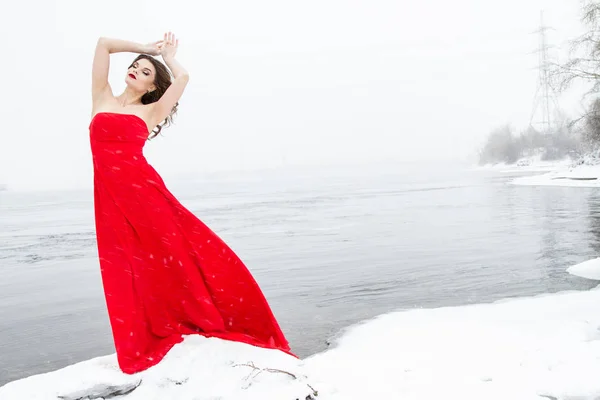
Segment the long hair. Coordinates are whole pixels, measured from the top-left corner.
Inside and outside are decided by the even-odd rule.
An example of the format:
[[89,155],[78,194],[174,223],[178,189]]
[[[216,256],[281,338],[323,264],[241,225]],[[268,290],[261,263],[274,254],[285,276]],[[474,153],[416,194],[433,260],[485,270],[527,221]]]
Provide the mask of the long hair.
[[[143,54],[139,54],[128,68],[131,68],[134,63],[143,58],[151,62],[155,68],[156,72],[154,82],[156,89],[143,95],[141,99],[142,104],[150,104],[158,101],[170,86],[172,82],[171,75],[167,67],[161,62],[149,55]],[[173,116],[176,114],[179,103],[177,102],[172,109],[169,115],[165,119],[165,120],[154,128],[149,136],[149,140],[155,137],[161,132],[162,128],[170,125],[173,121]]]

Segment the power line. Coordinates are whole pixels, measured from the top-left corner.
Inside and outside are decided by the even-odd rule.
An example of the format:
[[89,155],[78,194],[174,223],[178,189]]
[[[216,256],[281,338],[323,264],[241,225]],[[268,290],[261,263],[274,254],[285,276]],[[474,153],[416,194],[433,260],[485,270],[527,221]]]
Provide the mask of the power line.
[[544,24],[543,11],[540,11],[540,28],[532,33],[538,34],[539,43],[537,51],[533,52],[538,54],[538,82],[534,98],[532,110],[530,118],[530,126],[533,126],[533,120],[539,109],[541,109],[541,120],[537,122],[542,124],[542,132],[548,133],[554,124],[551,112],[551,102],[558,109],[556,97],[550,83],[550,62],[548,54],[548,49],[555,47],[548,44],[546,32],[554,29]]

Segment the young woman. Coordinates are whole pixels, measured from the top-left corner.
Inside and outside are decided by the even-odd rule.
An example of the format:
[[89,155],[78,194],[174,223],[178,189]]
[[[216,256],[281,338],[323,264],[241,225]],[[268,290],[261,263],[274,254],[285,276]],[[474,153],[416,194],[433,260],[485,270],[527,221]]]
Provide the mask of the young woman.
[[[127,373],[139,372],[159,362],[173,345],[181,341],[183,335],[199,334],[290,352],[289,346],[261,290],[243,263],[223,241],[180,203],[167,189],[162,179],[143,156],[143,144],[170,122],[189,79],[188,74],[175,58],[179,40],[170,32],[165,34],[163,40],[145,45],[122,40],[103,38],[98,40],[92,68],[92,119],[89,127],[94,169],[94,200],[97,243],[104,291],[120,368]],[[126,70],[124,92],[115,97],[108,82],[110,54],[118,52],[140,53]],[[164,64],[153,57],[161,55]]]

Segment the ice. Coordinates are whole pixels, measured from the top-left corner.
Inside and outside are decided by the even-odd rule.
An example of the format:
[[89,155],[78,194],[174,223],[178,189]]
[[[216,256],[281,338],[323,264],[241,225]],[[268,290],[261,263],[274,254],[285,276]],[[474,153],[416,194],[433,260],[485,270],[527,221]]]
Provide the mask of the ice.
[[568,272],[573,275],[593,280],[600,280],[600,258],[596,258],[573,266],[567,269],[567,273]]

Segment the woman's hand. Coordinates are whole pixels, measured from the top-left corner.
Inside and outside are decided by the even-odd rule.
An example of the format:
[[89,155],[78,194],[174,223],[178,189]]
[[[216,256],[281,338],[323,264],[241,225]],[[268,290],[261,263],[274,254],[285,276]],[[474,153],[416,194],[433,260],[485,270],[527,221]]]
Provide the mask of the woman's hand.
[[177,51],[178,44],[178,40],[172,32],[164,33],[164,38],[161,42],[160,49],[160,53],[164,59],[173,59]]
[[161,54],[161,50],[163,46],[163,40],[159,40],[159,41],[149,43],[144,46],[145,50],[144,53],[147,54],[155,56]]

